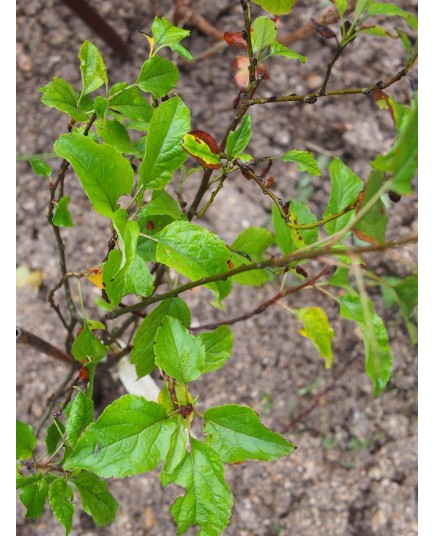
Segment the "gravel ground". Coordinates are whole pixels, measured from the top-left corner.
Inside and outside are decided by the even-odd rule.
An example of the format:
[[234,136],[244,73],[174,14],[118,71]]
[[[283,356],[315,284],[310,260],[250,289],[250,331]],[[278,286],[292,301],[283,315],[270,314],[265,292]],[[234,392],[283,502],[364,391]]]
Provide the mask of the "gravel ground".
[[[298,334],[296,323],[285,309],[276,307],[233,327],[235,340],[233,356],[220,372],[200,378],[195,388],[204,407],[233,402],[252,406],[266,424],[298,445],[296,453],[272,463],[253,462],[227,467],[226,475],[234,494],[234,512],[226,534],[233,536],[353,536],[413,536],[417,534],[417,351],[410,345],[403,321],[382,305],[378,295],[372,295],[377,308],[386,323],[395,360],[393,376],[388,389],[374,400],[369,379],[364,374],[363,344],[353,324],[339,320],[337,307],[327,298],[307,290],[287,300],[289,307],[324,306],[336,332],[334,347],[335,361],[332,370],[325,370],[312,345]],[[77,53],[83,40],[90,39],[100,48],[107,65],[111,83],[135,79],[146,56],[146,40],[135,30],[149,28],[154,15],[172,17],[172,2],[101,0],[93,4],[129,43],[131,57],[124,63],[58,0],[17,0],[17,153],[23,155],[50,151],[54,141],[66,128],[64,118],[55,110],[43,107],[37,90],[58,75],[78,88],[80,81]],[[389,145],[394,133],[388,114],[378,110],[370,98],[359,96],[320,100],[316,105],[258,106],[252,110],[253,122],[261,125],[250,146],[255,155],[281,153],[295,147],[339,156],[362,177],[368,177],[370,159]],[[26,162],[17,163],[17,265],[43,271],[43,286],[17,289],[17,324],[61,347],[64,337],[57,318],[46,302],[47,292],[59,279],[58,259],[51,230],[46,227],[47,189],[43,179],[34,175]],[[97,529],[86,514],[75,514],[72,536],[111,535],[163,536],[177,533],[168,509],[180,490],[173,487],[163,489],[155,472],[109,483],[121,507],[113,525]],[[190,65],[180,64],[181,78],[178,92],[192,111],[192,127],[207,130],[219,140],[233,113],[231,104],[236,95],[230,64],[237,52],[225,48],[207,60]],[[270,220],[270,200],[240,178],[229,180],[202,222],[229,242],[248,225],[263,225]],[[65,378],[65,367],[30,348],[17,347],[17,417],[36,426],[43,413],[47,398]],[[336,64],[329,87],[359,87],[390,78],[400,69],[402,56],[399,44],[363,38]],[[78,271],[98,263],[105,254],[108,232],[105,221],[89,212],[89,203],[70,173],[66,192],[74,199],[71,210],[76,226],[65,234],[71,270]],[[261,90],[265,96],[316,89],[332,49],[315,34],[292,45],[293,49],[310,57],[307,66],[275,60]],[[252,309],[276,292],[270,284],[259,289],[239,288],[227,300],[224,313],[209,307],[209,292],[199,288],[185,294],[195,321],[203,323],[233,316]],[[223,31],[236,31],[243,25],[239,2],[198,0],[196,10]],[[417,196],[404,199],[390,210],[390,236],[397,237],[417,228]],[[25,522],[23,506],[17,505],[17,535],[30,536],[57,536],[65,533],[47,510],[40,519]],[[416,246],[402,249],[400,261],[393,257],[367,259],[380,275],[406,275],[409,269],[401,260],[416,262]],[[299,1],[290,20],[282,20],[282,34],[296,28],[318,14],[328,2]],[[299,193],[297,169],[274,165],[273,172],[277,179],[276,193],[296,197]],[[329,181],[317,176],[310,183],[310,200],[320,215],[327,204]],[[109,376],[99,385],[100,409],[125,392],[122,385]],[[214,44],[211,39],[194,28],[186,45],[195,56]],[[409,81],[404,79],[389,90],[390,94],[404,103],[409,97]],[[325,387],[332,386],[311,413],[299,419]],[[416,12],[415,0],[396,2],[402,7]],[[86,289],[88,299],[97,296],[92,289]]]

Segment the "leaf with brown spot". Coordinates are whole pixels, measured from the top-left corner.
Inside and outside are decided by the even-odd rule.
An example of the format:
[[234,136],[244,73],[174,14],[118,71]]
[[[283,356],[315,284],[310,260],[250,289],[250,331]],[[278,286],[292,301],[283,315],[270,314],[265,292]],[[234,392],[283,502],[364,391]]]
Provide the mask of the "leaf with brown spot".
[[87,272],[86,277],[92,284],[96,286],[100,289],[104,289],[105,288],[104,284],[102,280],[102,267],[100,266],[98,267],[90,268]]
[[184,136],[183,145],[184,150],[188,153],[199,163],[206,168],[211,169],[219,169],[221,165],[218,146],[217,142],[213,136],[206,132],[201,130],[193,130]]
[[396,121],[394,111],[390,101],[391,100],[389,96],[385,92],[380,89],[374,89],[373,94],[374,98],[377,104],[380,109],[388,109],[392,119],[396,127]]

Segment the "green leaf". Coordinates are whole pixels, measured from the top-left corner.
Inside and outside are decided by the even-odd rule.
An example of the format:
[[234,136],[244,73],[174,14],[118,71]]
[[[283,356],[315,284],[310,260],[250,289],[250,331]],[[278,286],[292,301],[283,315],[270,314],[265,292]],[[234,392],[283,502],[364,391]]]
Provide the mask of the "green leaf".
[[109,346],[104,344],[94,335],[85,322],[79,334],[74,341],[71,350],[73,356],[78,361],[88,360],[95,364],[105,357],[109,350]]
[[349,281],[349,269],[340,265],[333,274],[327,281],[327,284],[350,290],[352,289],[351,285]]
[[[156,257],[157,239],[152,238],[156,235],[168,225],[173,222],[173,218],[170,216],[164,215],[156,215],[145,217],[140,211],[138,220],[142,234],[139,236],[137,252],[143,259],[149,262],[156,262]],[[159,190],[154,190],[154,193]]]
[[20,473],[20,464],[17,464],[16,471],[16,489],[21,489],[34,484],[42,479],[45,476],[41,473],[34,473],[28,476],[25,476]]
[[71,85],[66,81],[61,78],[54,77],[53,81],[42,87],[38,91],[44,93],[40,101],[47,106],[52,107],[62,112],[67,114],[75,120],[81,122],[86,121],[87,117],[85,113],[78,108],[78,98]]
[[95,113],[97,117],[103,120],[105,120],[106,119],[107,111],[109,103],[109,98],[98,96],[95,99],[94,103]]
[[[290,203],[290,207],[288,216],[292,222],[305,225],[316,223],[317,219],[310,209],[305,203],[292,200]],[[295,249],[300,249],[306,245],[314,244],[318,239],[318,226],[311,229],[292,230],[292,236]]]
[[109,107],[114,110],[119,112],[124,116],[134,121],[145,121],[149,122],[152,116],[154,109],[142,94],[138,87],[129,87],[112,97],[109,102]]
[[55,452],[59,444],[62,440],[61,432],[63,435],[65,428],[62,422],[56,419],[55,421],[48,426],[46,435],[45,442],[47,449],[48,454],[51,455]]
[[140,155],[133,143],[132,143],[126,127],[116,120],[109,120],[105,118],[100,120],[96,123],[96,130],[101,139],[107,144],[112,146],[122,153],[138,156]]
[[[271,271],[266,269],[260,270],[255,270],[242,273],[236,275],[232,277],[233,281],[241,285],[260,286],[264,284],[273,280],[274,276]],[[247,265],[254,264],[254,261],[249,260],[244,256],[236,252],[232,252],[232,264],[233,268],[237,268],[242,265]]]
[[169,446],[169,440],[176,426],[174,418],[168,418],[164,407],[154,402],[147,401],[142,397],[134,395],[125,395],[108,406],[94,424],[90,424],[79,439],[75,448],[64,464],[64,469],[86,469],[102,477],[125,477],[155,469],[160,462],[165,459]]
[[[284,254],[288,254],[307,245],[314,243],[318,240],[318,228],[299,230],[292,229],[286,224],[279,211],[276,205],[272,206],[272,218],[275,231],[275,239],[278,246]],[[317,221],[315,216],[310,210],[306,204],[292,200],[290,201],[290,211],[288,215],[291,221],[300,224],[311,224]]]
[[76,486],[79,493],[83,510],[91,516],[96,525],[103,526],[111,523],[114,521],[118,508],[118,504],[110,492],[107,483],[92,473],[83,470],[72,482]]
[[[160,232],[157,236],[159,242],[156,249],[157,261],[169,266],[188,278],[194,280],[223,273],[228,270],[228,261],[232,256],[223,241],[216,235],[204,228],[185,221],[174,221]],[[230,292],[232,287],[231,280],[205,284],[218,299],[224,299]]]
[[252,226],[240,233],[235,239],[232,244],[232,248],[236,250],[241,251],[249,255],[254,257],[262,255],[268,248],[274,244],[274,238],[271,232],[267,229],[260,227]]
[[384,37],[396,39],[398,35],[393,34],[388,31],[382,27],[380,26],[362,26],[357,30],[357,34],[364,33],[375,36],[376,37]]
[[164,102],[155,110],[149,125],[145,154],[142,163],[139,168],[140,183],[144,185],[146,189],[162,189],[171,179],[175,170],[188,158],[182,147],[183,136],[190,130],[190,112],[179,97],[174,97]]
[[234,158],[240,155],[244,150],[247,146],[250,140],[251,134],[251,123],[252,125],[251,115],[247,114],[243,116],[241,124],[238,129],[234,131],[230,131],[228,135],[226,148],[226,152],[229,159]]
[[54,145],[54,149],[57,154],[71,163],[80,181],[96,212],[111,219],[117,203],[121,195],[130,194],[134,178],[134,172],[129,161],[117,152],[113,147],[103,144],[101,145],[78,133],[68,133],[59,137]]
[[382,283],[381,288],[386,307],[390,307],[398,303],[400,313],[405,321],[407,329],[409,333],[412,344],[417,344],[417,326],[411,320],[413,312],[418,302],[418,276],[415,274],[403,279],[386,277],[382,278]]
[[165,215],[170,216],[174,220],[178,220],[182,218],[182,214],[179,205],[173,197],[163,190],[155,190],[150,201],[141,209],[138,215],[139,218],[148,218],[155,215]]
[[113,222],[118,238],[118,242],[120,249],[111,251],[103,269],[103,280],[106,292],[112,304],[117,306],[123,297],[129,294],[135,294],[139,296],[149,296],[153,290],[153,283],[152,276],[145,262],[137,253],[138,240],[140,231],[138,223],[132,220],[127,220],[128,216],[126,210],[122,209],[114,213]]
[[222,367],[231,356],[233,341],[233,334],[229,327],[225,325],[219,327],[215,330],[210,332],[202,333],[198,335],[205,349],[206,356],[202,368],[202,373],[204,373],[216,370]]
[[[387,224],[387,215],[383,201],[379,198],[369,211],[357,222],[352,230],[355,235],[360,239],[375,245],[384,243]],[[379,189],[383,186],[385,179],[383,173],[374,170],[369,177],[365,190],[362,202],[358,208],[360,210],[376,195]]]
[[71,532],[73,517],[75,508],[72,502],[74,495],[72,490],[68,485],[66,481],[62,479],[56,479],[49,487],[49,500],[51,508],[55,516],[64,527],[66,536]]
[[353,24],[358,21],[359,18],[362,13],[369,8],[370,5],[374,3],[374,0],[357,0],[356,5],[354,11],[353,20]]
[[[331,190],[328,204],[322,218],[325,218],[342,210],[351,204],[362,190],[364,186],[363,180],[361,179],[336,156],[331,163],[329,169],[331,180]],[[325,224],[325,228],[328,234],[331,235],[343,229],[347,224],[352,216],[351,211],[340,217]]]
[[155,361],[154,342],[155,336],[163,320],[167,315],[179,319],[187,328],[190,324],[190,312],[188,307],[184,301],[180,298],[169,298],[160,303],[153,311],[146,316],[137,330],[133,342],[133,347],[130,360],[135,365],[138,378],[142,377],[150,373],[155,367]]
[[52,221],[53,224],[59,227],[72,227],[74,226],[71,215],[69,211],[68,206],[70,202],[70,196],[65,196],[60,198],[55,209]]
[[269,53],[269,57],[274,56],[281,56],[291,60],[297,60],[301,63],[306,63],[308,60],[308,58],[288,48],[280,43],[276,41],[271,44]]
[[203,365],[205,358],[205,350],[200,340],[192,335],[182,324],[178,319],[168,316],[166,316],[156,334],[155,339],[155,363],[169,375],[181,383],[187,383],[196,379],[201,375]]
[[214,153],[206,142],[189,133],[184,135],[183,142],[182,146],[185,151],[194,157],[198,158],[201,164],[202,164],[206,167],[211,167],[217,169],[221,167],[221,163],[219,155]]
[[[418,164],[418,101],[417,92],[413,96],[410,108],[401,106],[400,109],[402,115],[397,117],[397,134],[393,145],[390,151],[385,155],[380,155],[371,163],[374,168],[384,172],[389,172],[393,174],[393,181],[390,189],[395,192],[402,195],[408,195],[412,193],[412,189],[411,182],[416,173]],[[394,105],[392,100],[392,106],[394,111],[398,108]]]
[[162,483],[171,481],[171,476],[183,460],[186,452],[187,438],[187,431],[183,422],[179,419],[177,426],[170,439],[170,444],[165,463],[162,471],[160,477]]
[[153,287],[153,283],[152,276],[146,263],[139,255],[135,255],[130,262],[120,270],[122,262],[122,255],[119,250],[115,250],[109,253],[108,259],[104,265],[103,275],[103,279],[108,297],[113,305],[117,306],[123,297],[130,294],[134,294],[138,296],[148,296],[152,293]]
[[103,59],[99,51],[94,44],[86,40],[81,47],[78,56],[80,60],[80,66],[82,81],[82,95],[85,95],[94,91],[104,84],[108,87],[108,81],[106,69]]
[[20,500],[27,510],[25,517],[27,519],[34,519],[39,517],[42,515],[48,493],[48,484],[46,479],[40,479],[34,483],[21,488],[19,491],[19,496]]
[[301,150],[290,150],[280,158],[285,162],[296,162],[299,171],[304,171],[314,176],[320,176],[321,172],[315,159],[310,152]]
[[66,423],[66,428],[65,428],[69,445],[74,448],[81,433],[93,420],[94,405],[92,399],[85,395],[80,391],[79,391],[70,406]]
[[32,426],[23,422],[19,420],[16,420],[16,460],[22,460],[27,459],[31,457],[36,446],[37,439],[33,431]]
[[41,158],[30,158],[29,162],[34,172],[39,175],[46,177],[50,177],[52,173],[52,168]]
[[190,438],[191,452],[186,453],[182,462],[178,466],[172,475],[167,475],[162,484],[166,486],[172,482],[187,489],[184,496],[178,498],[172,506],[170,510],[178,526],[178,534],[182,536],[191,526],[198,525],[201,529],[198,534],[204,536],[219,536],[229,523],[233,502],[232,493],[224,478],[224,470],[222,461],[219,455],[211,448],[198,440]]
[[407,55],[407,57],[411,55],[412,53],[413,46],[411,41],[408,35],[400,29],[399,28],[395,28],[396,31],[403,45],[405,51]]
[[272,44],[275,40],[277,36],[277,32],[276,27],[274,22],[269,19],[265,17],[258,17],[253,23],[251,37],[253,52],[255,53],[259,51],[264,49]]
[[219,453],[223,460],[228,463],[237,463],[252,459],[268,461],[282,457],[292,452],[296,447],[290,442],[262,425],[258,416],[252,409],[246,406],[232,405],[225,405],[207,410],[204,414],[204,432],[206,436],[206,443]]
[[335,4],[341,18],[342,20],[347,7],[347,0],[336,0]]
[[253,0],[254,3],[261,6],[265,10],[275,15],[286,15],[291,12],[293,7],[297,0]]
[[369,17],[377,15],[396,16],[403,18],[405,21],[412,29],[417,30],[418,26],[418,20],[417,16],[405,11],[396,5],[392,3],[375,3],[371,4],[367,10],[367,14]]
[[157,55],[154,55],[143,64],[138,78],[136,82],[137,86],[143,91],[152,93],[154,98],[159,98],[166,95],[175,87],[179,77],[179,73],[175,65],[171,62]]
[[178,53],[188,61],[192,61],[193,57],[187,49],[180,44],[180,41],[189,35],[190,31],[173,26],[167,18],[161,18],[155,17],[152,27],[152,32],[155,43],[155,52],[157,52],[166,46]]
[[364,307],[360,295],[347,294],[340,299],[341,306],[340,313],[342,317],[356,322],[360,328],[363,338],[366,356],[365,369],[367,374],[372,380],[374,391],[374,396],[378,396],[383,391],[389,380],[391,375],[393,364],[393,356],[388,341],[387,331],[381,318],[376,314],[370,301],[366,299],[366,307]]
[[321,356],[325,361],[325,367],[330,368],[333,362],[332,343],[334,335],[334,331],[331,327],[326,313],[320,307],[307,307],[294,310],[297,317],[297,320],[303,324],[303,328],[299,328],[299,333],[311,340],[317,349]]

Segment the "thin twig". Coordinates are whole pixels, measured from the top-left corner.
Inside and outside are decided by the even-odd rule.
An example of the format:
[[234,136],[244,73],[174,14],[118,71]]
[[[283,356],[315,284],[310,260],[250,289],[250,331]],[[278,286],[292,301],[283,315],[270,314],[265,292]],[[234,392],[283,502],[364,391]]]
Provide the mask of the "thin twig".
[[16,331],[16,341],[17,343],[31,346],[40,352],[45,354],[58,360],[70,365],[76,363],[72,356],[56,347],[47,341],[32,333],[17,326]]
[[[312,24],[308,23],[300,28],[283,36],[278,38],[279,42],[285,45],[289,45],[306,37],[315,31]],[[327,26],[336,22],[340,19],[339,13],[333,5],[325,11],[316,21],[323,26]],[[344,15],[349,15],[354,9],[357,0],[349,0],[347,9]]]
[[302,260],[315,258],[322,256],[353,254],[360,254],[370,252],[379,252],[411,243],[417,242],[417,234],[413,233],[404,238],[386,242],[382,244],[351,248],[327,246],[316,249],[315,245],[306,247],[286,255],[274,257],[265,261],[243,265],[228,271],[215,275],[202,278],[180,286],[169,291],[161,294],[154,295],[140,302],[124,308],[114,310],[106,315],[106,319],[113,319],[123,315],[178,295],[194,288],[218,281],[224,281],[238,274],[261,269],[273,267],[285,267]]
[[257,104],[264,104],[288,102],[299,102],[313,104],[319,97],[341,96],[346,95],[361,94],[368,95],[378,89],[385,89],[403,78],[408,73],[409,69],[408,68],[404,68],[386,82],[378,82],[369,86],[361,88],[352,88],[326,91],[322,94],[318,91],[302,95],[293,94],[279,97],[259,98],[255,98],[250,101],[250,106]]
[[295,287],[289,288],[287,290],[278,292],[276,295],[261,304],[253,310],[249,312],[234,318],[220,321],[214,323],[206,324],[190,328],[190,332],[195,333],[199,331],[212,330],[222,325],[232,325],[241,321],[244,321],[263,312],[282,298],[300,291],[308,287],[313,286],[315,282],[330,270],[326,266],[323,270],[303,283]]
[[306,409],[292,419],[284,428],[280,433],[286,433],[298,423],[304,420],[308,415],[314,411],[321,401],[326,395],[329,392],[335,387],[338,382],[351,366],[358,360],[354,357],[344,364],[340,370],[336,374],[334,378],[330,384],[318,393]]

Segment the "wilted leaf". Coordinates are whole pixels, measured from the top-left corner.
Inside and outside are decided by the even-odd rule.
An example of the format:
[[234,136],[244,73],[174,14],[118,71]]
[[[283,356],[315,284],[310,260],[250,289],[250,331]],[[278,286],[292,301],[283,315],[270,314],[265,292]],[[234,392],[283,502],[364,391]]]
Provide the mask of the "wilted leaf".
[[223,37],[229,46],[233,46],[238,48],[242,48],[246,49],[247,47],[245,35],[245,31],[240,31],[242,32],[225,32]]
[[98,267],[87,269],[87,273],[86,277],[92,284],[96,286],[100,289],[104,289],[104,285],[102,279],[102,270],[103,270],[101,266]]
[[313,27],[318,34],[325,39],[336,38],[336,33],[326,26],[322,25],[317,22],[312,18],[311,19],[311,23]]

